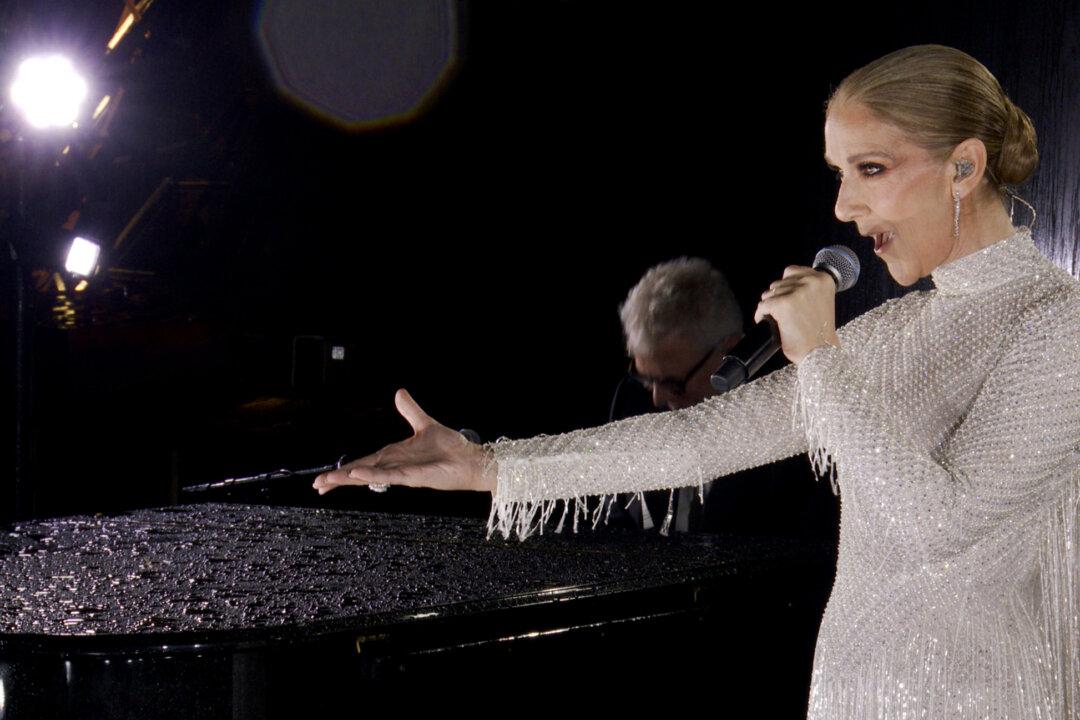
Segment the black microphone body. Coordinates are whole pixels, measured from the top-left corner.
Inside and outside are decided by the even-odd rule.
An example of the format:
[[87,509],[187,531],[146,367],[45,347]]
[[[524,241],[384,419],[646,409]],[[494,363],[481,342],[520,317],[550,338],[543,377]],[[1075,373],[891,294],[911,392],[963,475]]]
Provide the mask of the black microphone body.
[[[741,339],[723,359],[720,366],[710,377],[710,384],[719,393],[727,392],[742,384],[759,370],[781,347],[780,333],[775,320],[767,314]],[[837,284],[837,293],[854,286],[859,274],[859,262],[853,251],[843,246],[830,246],[819,251],[813,263],[813,269],[828,272]]]
[[781,346],[779,331],[775,321],[771,316],[765,315],[762,320],[754,325],[723,359],[720,366],[710,377],[710,384],[719,393],[724,393],[740,385],[757,372],[763,364],[777,352]]

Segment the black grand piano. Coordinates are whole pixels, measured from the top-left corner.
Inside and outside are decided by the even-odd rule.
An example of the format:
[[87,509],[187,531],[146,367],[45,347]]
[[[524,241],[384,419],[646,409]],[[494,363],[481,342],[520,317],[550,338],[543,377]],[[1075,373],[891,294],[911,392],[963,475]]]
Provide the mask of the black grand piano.
[[217,718],[356,717],[366,699],[392,696],[409,705],[427,693],[455,687],[464,698],[557,696],[572,689],[586,706],[633,709],[646,698],[675,700],[689,694],[726,717],[798,718],[805,712],[812,650],[833,559],[827,547],[804,542],[697,535],[672,539],[604,529],[518,540],[486,539],[482,522],[427,516],[212,503],[21,523],[0,538],[0,718]]

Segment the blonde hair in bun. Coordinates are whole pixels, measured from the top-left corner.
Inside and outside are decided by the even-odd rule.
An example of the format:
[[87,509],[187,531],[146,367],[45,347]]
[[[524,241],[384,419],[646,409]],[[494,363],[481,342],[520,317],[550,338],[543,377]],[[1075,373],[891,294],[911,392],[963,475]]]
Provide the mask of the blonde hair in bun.
[[1038,162],[1037,139],[1036,132],[1028,115],[1006,97],[1005,101],[1009,111],[1005,134],[994,167],[994,173],[999,182],[1006,185],[1017,185],[1027,180],[1033,173]]

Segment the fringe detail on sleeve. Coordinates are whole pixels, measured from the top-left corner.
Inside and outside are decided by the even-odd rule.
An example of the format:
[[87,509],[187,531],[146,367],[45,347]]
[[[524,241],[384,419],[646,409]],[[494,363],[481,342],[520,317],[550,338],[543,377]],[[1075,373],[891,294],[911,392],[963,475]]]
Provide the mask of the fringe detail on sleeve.
[[[513,533],[522,541],[535,533],[543,535],[544,526],[557,509],[558,503],[563,503],[563,509],[554,532],[561,534],[572,504],[572,532],[577,533],[580,519],[590,523],[594,531],[603,519],[604,525],[608,524],[613,506],[617,501],[618,494],[600,495],[598,504],[590,509],[590,496],[531,501],[525,500],[500,501],[493,498],[487,525],[488,540],[498,531],[507,540]],[[673,501],[675,489],[670,489],[669,509],[659,533],[668,536],[673,516]],[[644,492],[637,492],[631,496],[625,507],[629,507],[635,500],[644,505]],[[702,500],[704,481],[698,483],[698,497]]]
[[797,432],[805,432],[808,446],[808,455],[815,478],[828,477],[834,496],[840,496],[837,463],[826,447],[826,440],[818,417],[819,413],[812,407],[813,403],[803,398],[801,378],[796,378],[796,391],[793,395],[792,410],[792,427]]
[[543,534],[544,526],[555,510],[559,502],[563,502],[563,511],[555,531],[561,534],[572,501],[574,507],[572,516],[572,529],[575,534],[578,530],[579,518],[591,523],[591,527],[595,530],[603,518],[604,525],[608,523],[612,506],[617,500],[617,494],[599,496],[599,504],[590,510],[588,496],[548,500],[526,501],[493,501],[487,524],[487,536],[489,540],[497,530],[507,540],[511,534],[516,534],[519,540],[523,541],[536,532]]
[[1063,718],[1080,717],[1080,562],[1077,557],[1080,550],[1080,473],[1071,480],[1063,499],[1055,504],[1050,513],[1047,539],[1040,552],[1038,563],[1041,582],[1041,605],[1040,610],[1050,657],[1056,659],[1057,665],[1049,669],[1063,695]]
[[674,496],[675,490],[673,487],[669,493],[669,503],[667,511],[659,533],[662,536],[667,537],[670,532],[670,528],[674,513]]

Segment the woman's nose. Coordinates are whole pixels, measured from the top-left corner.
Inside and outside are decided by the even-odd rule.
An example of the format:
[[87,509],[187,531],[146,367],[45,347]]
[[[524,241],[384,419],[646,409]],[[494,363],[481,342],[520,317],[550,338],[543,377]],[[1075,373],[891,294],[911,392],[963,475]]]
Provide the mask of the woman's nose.
[[854,220],[863,213],[864,207],[857,197],[850,183],[842,180],[837,193],[837,197],[834,209],[835,216],[842,222],[850,222]]

